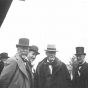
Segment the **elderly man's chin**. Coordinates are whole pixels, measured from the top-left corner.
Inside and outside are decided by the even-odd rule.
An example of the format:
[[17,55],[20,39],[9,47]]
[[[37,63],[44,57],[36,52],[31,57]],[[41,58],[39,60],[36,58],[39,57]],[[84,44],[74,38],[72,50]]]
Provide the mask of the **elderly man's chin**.
[[49,61],[54,61],[55,58],[51,58],[50,56]]
[[21,55],[22,58],[25,59],[27,58],[27,55]]

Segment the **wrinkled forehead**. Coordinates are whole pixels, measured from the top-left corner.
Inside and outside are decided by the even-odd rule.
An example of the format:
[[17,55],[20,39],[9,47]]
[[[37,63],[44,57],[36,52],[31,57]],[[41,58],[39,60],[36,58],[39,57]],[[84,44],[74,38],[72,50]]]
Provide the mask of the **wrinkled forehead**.
[[30,50],[29,50],[29,54],[36,55],[38,54],[34,51]]
[[17,48],[25,49],[29,49],[29,47],[27,46],[20,46]]
[[79,54],[75,56],[79,57],[84,57],[86,55]]

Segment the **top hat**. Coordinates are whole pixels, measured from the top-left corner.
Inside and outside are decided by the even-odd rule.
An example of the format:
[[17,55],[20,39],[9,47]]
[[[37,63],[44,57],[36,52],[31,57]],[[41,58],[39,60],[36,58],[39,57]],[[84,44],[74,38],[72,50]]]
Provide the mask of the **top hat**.
[[9,58],[8,53],[1,53],[0,56],[0,58],[3,58],[1,59],[5,58]]
[[86,53],[84,53],[84,47],[76,47],[76,54],[74,55],[86,55]]
[[44,51],[52,51],[59,52],[56,50],[56,46],[54,45],[53,45],[48,44],[47,46],[47,50]]
[[38,47],[34,45],[33,45],[31,46],[30,47],[30,51],[34,51],[38,54],[40,54],[38,51]]
[[26,46],[29,47],[29,39],[25,38],[21,38],[20,37],[19,42],[20,43],[16,44],[16,47],[22,46]]

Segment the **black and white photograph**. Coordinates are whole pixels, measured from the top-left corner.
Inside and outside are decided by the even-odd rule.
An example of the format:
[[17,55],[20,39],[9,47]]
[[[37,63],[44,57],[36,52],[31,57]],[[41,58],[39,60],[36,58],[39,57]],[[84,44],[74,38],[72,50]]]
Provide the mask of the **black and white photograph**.
[[88,88],[88,0],[0,0],[0,88]]

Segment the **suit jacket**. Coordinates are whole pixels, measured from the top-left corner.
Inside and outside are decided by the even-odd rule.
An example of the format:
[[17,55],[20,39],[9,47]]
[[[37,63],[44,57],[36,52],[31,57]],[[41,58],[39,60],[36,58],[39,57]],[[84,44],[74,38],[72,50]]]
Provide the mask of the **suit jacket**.
[[71,88],[72,84],[71,86],[71,82],[70,75],[67,69],[66,65],[57,58],[55,60],[52,66],[53,66],[53,68],[52,75],[50,76],[48,76],[47,68],[48,70],[47,62],[47,58],[44,59],[44,60],[39,63],[36,71],[35,79],[33,80],[35,80],[34,84],[35,88]]
[[[2,72],[0,78],[0,88],[32,88],[31,85],[31,80],[32,82],[31,75],[32,77],[31,73],[31,72],[32,71],[28,72],[27,71],[24,64],[22,60],[18,55],[17,53],[15,56],[9,59],[8,59]],[[30,72],[30,76],[29,74]]]
[[80,72],[80,76],[78,75],[78,71],[76,67],[75,73],[73,77],[73,81],[72,79],[73,83],[73,88],[88,88],[88,63],[86,62],[85,62],[79,71]]

